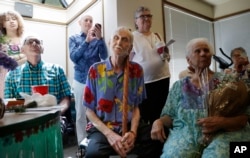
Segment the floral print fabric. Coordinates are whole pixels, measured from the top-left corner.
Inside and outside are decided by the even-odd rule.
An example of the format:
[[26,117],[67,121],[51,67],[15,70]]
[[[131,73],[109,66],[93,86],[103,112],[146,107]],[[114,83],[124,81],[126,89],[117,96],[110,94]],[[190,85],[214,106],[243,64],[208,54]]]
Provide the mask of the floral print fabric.
[[16,55],[20,54],[20,46],[18,45],[13,44],[9,44],[8,47],[8,55],[13,56],[11,55]]
[[[192,158],[197,153],[199,149],[199,145],[202,135],[200,126],[196,123],[198,119],[206,116],[206,111],[203,110],[203,101],[202,97],[203,92],[192,85],[190,81],[190,76],[175,82],[170,92],[165,106],[164,106],[161,116],[166,115],[170,116],[173,120],[173,126],[167,139],[164,145],[163,152],[160,158]],[[250,141],[250,127],[248,124],[246,127],[238,131],[232,132],[222,132],[217,134],[213,137],[213,141],[203,150],[202,158],[229,158],[229,148],[230,142],[237,141],[239,142],[244,141]],[[208,85],[210,90],[217,87],[220,83],[221,77],[219,73],[215,73],[213,78]],[[246,114],[250,114],[249,105]]]
[[[106,61],[100,62],[95,64],[90,67],[87,79],[85,88],[83,105],[93,110],[96,114],[107,126],[113,130],[117,130],[118,133],[121,129],[122,117],[123,95],[123,87],[124,73],[122,72],[117,75],[112,67],[110,60]],[[146,94],[144,84],[143,74],[143,70],[140,65],[134,62],[130,62],[129,67],[128,98],[128,122],[131,122],[132,116],[132,112],[133,108],[139,105],[142,101],[142,100],[146,98]],[[93,126],[90,121],[87,126],[87,130]]]

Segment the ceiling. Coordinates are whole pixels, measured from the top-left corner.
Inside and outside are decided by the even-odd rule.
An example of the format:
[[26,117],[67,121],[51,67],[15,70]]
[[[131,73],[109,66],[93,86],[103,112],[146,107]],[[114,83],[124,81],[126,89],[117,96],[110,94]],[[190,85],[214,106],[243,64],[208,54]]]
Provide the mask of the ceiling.
[[62,8],[66,8],[74,2],[74,0],[20,0],[18,1],[32,2],[30,3],[43,4],[49,6],[57,7]]
[[221,5],[222,4],[230,1],[232,0],[201,0],[204,1],[206,3],[207,3],[213,6]]

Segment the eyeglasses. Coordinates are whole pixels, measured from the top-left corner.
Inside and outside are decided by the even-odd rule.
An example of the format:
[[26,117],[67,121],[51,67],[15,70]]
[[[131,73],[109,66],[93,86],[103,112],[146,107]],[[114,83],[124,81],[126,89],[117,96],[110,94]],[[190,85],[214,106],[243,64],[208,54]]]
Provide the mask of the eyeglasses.
[[42,40],[34,39],[26,39],[24,42],[24,44],[28,45],[32,45],[34,42],[38,45],[42,45],[43,43],[43,41]]
[[137,17],[136,18],[136,19],[140,18],[141,19],[151,19],[153,15],[151,14],[147,14],[145,15],[141,15]]

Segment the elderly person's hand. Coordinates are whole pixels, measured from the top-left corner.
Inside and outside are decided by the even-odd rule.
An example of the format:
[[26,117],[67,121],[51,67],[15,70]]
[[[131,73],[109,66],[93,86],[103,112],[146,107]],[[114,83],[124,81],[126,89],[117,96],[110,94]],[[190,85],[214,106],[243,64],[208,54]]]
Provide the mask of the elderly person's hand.
[[136,134],[134,132],[130,131],[128,132],[126,132],[124,136],[123,135],[121,142],[122,140],[122,144],[124,144],[124,145],[128,151],[129,151],[134,148],[134,144],[136,140]]
[[27,59],[26,55],[22,54],[19,54],[10,56],[12,58],[19,64],[17,65],[21,65],[27,61]]
[[248,116],[244,114],[243,114],[241,115],[240,115],[232,117],[225,117],[213,116],[205,118],[202,118],[197,121],[197,124],[201,126],[202,128],[202,132],[205,134],[211,134],[219,130],[232,131],[236,131],[241,129],[246,126],[246,125],[248,121]]
[[101,29],[101,25],[99,24],[100,25],[96,24],[95,27],[95,34],[97,39],[101,39],[102,37]]
[[151,138],[154,140],[161,140],[159,141],[163,142],[165,141],[167,137],[166,137],[164,129],[164,125],[161,119],[156,119],[158,120],[155,120],[152,126],[151,133]]
[[92,41],[92,40],[96,38],[95,31],[95,27],[94,26],[88,30],[87,35],[85,41],[85,42],[89,42],[88,43]]
[[101,27],[101,25],[96,25],[98,26],[91,26],[93,27],[89,29],[87,35],[86,39],[85,40],[86,42],[90,42],[94,39],[98,39],[98,40],[102,38]]
[[118,154],[122,157],[126,157],[127,154],[129,149],[128,148],[128,144],[123,142],[122,139],[122,137],[116,133],[111,130],[110,131],[108,135],[107,133],[107,139],[109,143]]
[[201,126],[202,128],[202,132],[205,134],[211,134],[221,129],[222,129],[223,119],[223,117],[215,116],[211,116],[213,117],[202,118],[197,121],[197,124]]

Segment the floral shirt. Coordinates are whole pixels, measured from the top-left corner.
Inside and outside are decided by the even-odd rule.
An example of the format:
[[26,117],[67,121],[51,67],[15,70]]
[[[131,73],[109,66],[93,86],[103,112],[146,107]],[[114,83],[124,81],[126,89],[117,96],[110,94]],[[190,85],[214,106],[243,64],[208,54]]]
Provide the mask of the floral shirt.
[[21,46],[13,44],[9,44],[8,47],[8,55],[10,55],[11,56],[20,54],[20,48]]
[[[88,74],[86,84],[84,96],[84,100],[83,105],[84,105],[94,111],[99,118],[110,128],[113,130],[121,130],[122,117],[123,87],[124,73],[122,72],[118,74],[115,73],[110,61],[110,60],[101,62],[97,63],[91,66]],[[128,122],[131,122],[132,116],[132,112],[133,108],[139,105],[142,101],[142,100],[146,98],[146,94],[144,84],[143,71],[142,67],[138,64],[134,62],[130,62],[129,69],[128,95]],[[87,130],[93,125],[89,122],[87,126]]]
[[[4,83],[5,77],[8,71],[7,69],[6,69],[2,66],[0,66],[0,98],[3,98],[4,96],[4,89],[5,85]],[[8,47],[7,51],[7,54],[11,56],[20,54],[20,47],[21,46],[17,45],[10,44],[6,46]]]
[[[221,81],[223,78],[220,73],[215,73],[212,79],[209,84],[204,91],[195,87],[190,81],[190,77],[187,77],[175,82],[171,89],[166,103],[162,111],[161,116],[168,115],[173,119],[172,127],[168,136],[167,140],[164,145],[163,152],[160,158],[193,158],[199,150],[199,146],[202,135],[201,129],[197,122],[198,119],[202,118],[207,116],[207,111],[203,109],[207,107],[204,104],[204,93],[207,90],[211,90],[215,88],[219,88],[219,86],[222,82]],[[203,150],[202,157],[205,158],[225,158],[229,157],[229,146],[230,142],[235,142],[250,141],[250,127],[248,124],[246,127],[240,130],[232,132],[227,132],[217,133],[213,138],[212,142]],[[248,105],[248,109],[244,113],[249,114],[250,107]]]

